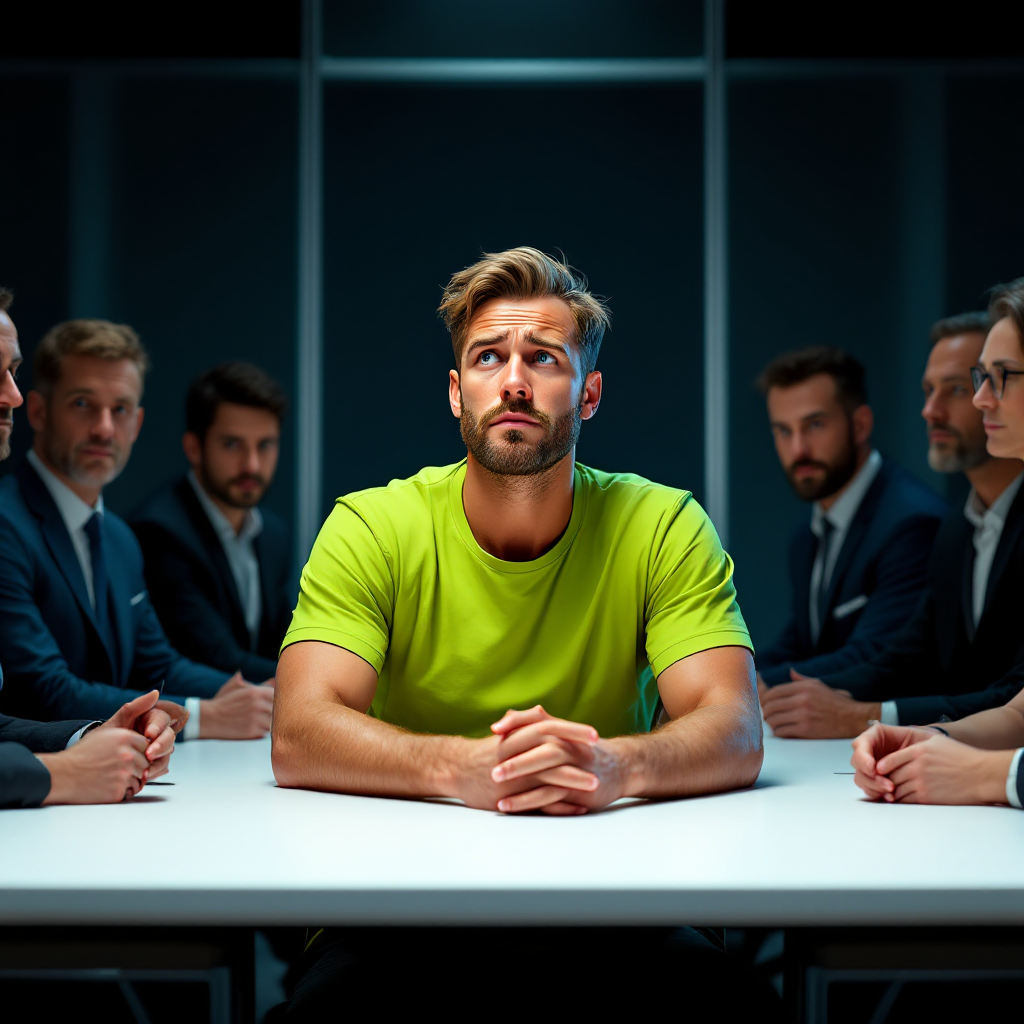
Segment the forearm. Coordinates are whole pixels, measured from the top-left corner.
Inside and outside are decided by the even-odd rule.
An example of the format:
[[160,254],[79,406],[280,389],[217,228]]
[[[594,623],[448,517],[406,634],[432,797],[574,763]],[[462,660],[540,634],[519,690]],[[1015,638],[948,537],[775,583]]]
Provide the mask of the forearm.
[[322,697],[283,714],[276,711],[272,734],[272,761],[276,779],[281,786],[357,794],[402,797],[455,796],[453,767],[458,746],[466,741],[456,737],[413,734],[348,707],[336,698]]
[[752,785],[757,779],[763,759],[761,720],[756,708],[745,703],[739,706],[728,704],[706,705],[680,717],[649,734],[616,738],[608,741],[609,746],[621,757],[626,775],[624,795],[642,797],[677,797],[717,792]]
[[1013,707],[1000,707],[980,712],[956,722],[943,723],[941,727],[953,738],[974,747],[990,750],[1010,750],[1024,745],[1024,713]]

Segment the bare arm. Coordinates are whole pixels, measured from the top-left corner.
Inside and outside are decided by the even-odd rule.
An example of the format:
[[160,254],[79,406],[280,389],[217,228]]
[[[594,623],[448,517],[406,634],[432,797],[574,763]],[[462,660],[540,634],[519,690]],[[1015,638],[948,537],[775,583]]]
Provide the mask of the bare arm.
[[[749,651],[740,647],[722,647],[700,652],[673,664],[659,676],[658,683],[663,703],[673,721],[650,734],[614,738],[587,745],[574,744],[577,757],[572,763],[598,777],[599,785],[590,791],[572,791],[563,801],[543,807],[550,813],[573,813],[574,805],[594,810],[621,797],[675,797],[722,791],[750,785],[757,779],[763,758],[762,729],[756,693],[754,663]],[[546,765],[544,748],[537,748],[503,762],[496,769],[502,779],[519,778]],[[494,728],[511,733],[531,721],[535,711],[509,715]],[[502,810],[519,811],[535,807],[532,791],[502,801]]]
[[723,647],[700,652],[673,664],[657,678],[663,704],[672,721],[651,734],[619,738],[608,742],[623,751],[633,782],[628,795],[655,797],[678,796],[721,791],[750,785],[757,779],[763,759],[762,728],[756,692],[754,663],[749,651],[741,647]]
[[1024,690],[1004,706],[976,713],[955,722],[943,723],[942,728],[948,732],[950,737],[975,747],[990,750],[1005,750],[1024,746]]
[[[499,782],[490,773],[503,756],[500,752],[507,743],[501,735],[479,740],[448,736],[414,734],[366,715],[378,684],[374,668],[352,652],[326,643],[308,640],[285,648],[278,665],[272,735],[272,757],[275,776],[279,785],[360,794],[413,797],[454,796],[473,806],[494,809],[502,797],[528,789],[545,789],[550,802],[564,797],[564,786],[580,785],[593,789],[593,776],[572,766],[555,765],[527,779]],[[535,727],[537,734],[586,743],[597,738],[591,727],[554,720]]]

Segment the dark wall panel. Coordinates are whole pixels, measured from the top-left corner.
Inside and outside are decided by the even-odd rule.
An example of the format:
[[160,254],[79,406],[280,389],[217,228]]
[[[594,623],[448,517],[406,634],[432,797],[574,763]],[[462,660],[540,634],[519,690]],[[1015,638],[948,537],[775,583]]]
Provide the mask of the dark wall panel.
[[609,297],[614,319],[598,364],[605,377],[604,401],[595,420],[584,425],[578,452],[579,461],[607,470],[632,471],[700,492],[702,477],[702,214],[701,95],[699,87],[430,88],[331,86],[325,103],[326,205],[325,498],[409,475],[426,465],[454,462],[466,454],[447,402],[447,373],[452,364],[450,340],[434,312],[449,275],[489,251],[527,243],[565,256],[588,275],[593,290]]
[[[0,78],[4,101],[3,134],[0,144],[0,194],[3,198],[3,211],[0,217],[0,285],[15,290],[15,300],[10,312],[17,328],[23,352],[28,356],[37,340],[53,323],[67,316],[69,296],[69,92],[65,77]],[[23,411],[16,411],[11,460],[0,465],[0,476],[9,469],[32,442]],[[26,366],[19,381],[24,385],[31,377]]]
[[[180,447],[185,389],[202,369],[229,358],[247,359],[265,367],[294,395],[296,300],[296,87],[293,83],[238,81],[141,81],[127,83],[116,93],[111,175],[113,183],[109,317],[134,324],[152,355],[153,366],[146,397],[147,420],[127,471],[110,489],[109,499],[115,510],[126,511],[185,465]],[[285,435],[280,470],[266,503],[289,520],[293,518],[294,463],[290,428]]]

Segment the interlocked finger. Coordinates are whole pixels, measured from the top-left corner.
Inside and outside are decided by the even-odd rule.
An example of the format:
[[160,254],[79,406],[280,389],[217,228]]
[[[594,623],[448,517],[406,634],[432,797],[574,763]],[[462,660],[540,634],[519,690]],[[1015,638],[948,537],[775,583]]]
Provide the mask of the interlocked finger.
[[568,793],[563,787],[553,786],[543,786],[511,796],[505,797],[498,801],[497,809],[504,813],[521,813],[526,811],[537,810],[563,800]]

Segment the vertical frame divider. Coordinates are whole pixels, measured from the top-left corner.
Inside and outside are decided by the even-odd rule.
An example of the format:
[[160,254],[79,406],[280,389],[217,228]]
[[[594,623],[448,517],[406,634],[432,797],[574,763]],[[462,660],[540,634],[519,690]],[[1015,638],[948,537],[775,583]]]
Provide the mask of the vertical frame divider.
[[299,187],[297,400],[296,405],[296,501],[295,558],[297,568],[305,563],[321,522],[322,508],[323,380],[323,249],[322,226],[323,187],[321,42],[322,12],[321,0],[303,0],[302,21],[302,61],[300,87],[298,183]]
[[729,419],[727,155],[726,82],[724,67],[724,18],[725,0],[705,0],[704,155],[704,263],[704,497],[706,508],[724,544],[729,543]]

